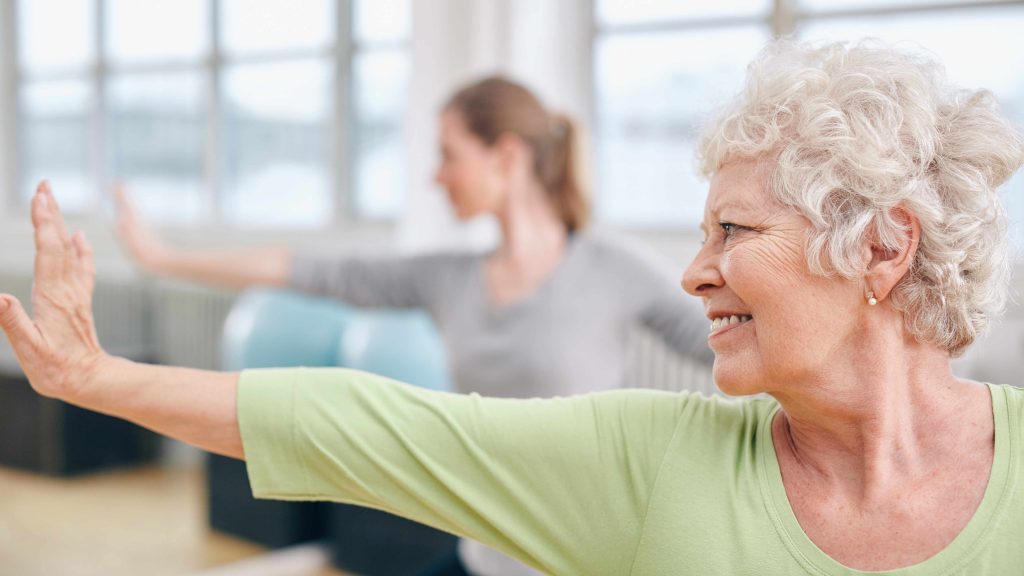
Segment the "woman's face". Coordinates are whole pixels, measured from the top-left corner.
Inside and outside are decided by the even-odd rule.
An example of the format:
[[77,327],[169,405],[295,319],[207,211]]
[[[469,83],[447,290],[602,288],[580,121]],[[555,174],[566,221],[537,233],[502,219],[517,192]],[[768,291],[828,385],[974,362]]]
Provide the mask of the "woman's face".
[[714,377],[724,392],[737,395],[782,391],[789,385],[825,376],[830,366],[839,365],[838,357],[856,349],[860,329],[858,307],[865,306],[861,286],[855,281],[813,275],[808,268],[804,247],[811,223],[793,209],[776,204],[764,186],[763,172],[756,161],[736,161],[726,164],[712,179],[702,228],[707,240],[685,273],[683,281],[686,291],[703,299],[707,315],[712,322],[709,344],[716,354]]
[[445,189],[457,218],[464,220],[483,214],[492,214],[498,211],[505,197],[505,181],[500,154],[496,148],[488,146],[468,129],[461,114],[451,109],[444,111],[440,118],[440,134],[441,162],[434,180]]

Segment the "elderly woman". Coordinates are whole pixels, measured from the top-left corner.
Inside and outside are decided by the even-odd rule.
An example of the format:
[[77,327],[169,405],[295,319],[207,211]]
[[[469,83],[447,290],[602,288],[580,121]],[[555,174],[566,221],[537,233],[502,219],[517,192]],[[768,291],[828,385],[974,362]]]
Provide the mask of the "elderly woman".
[[685,289],[705,301],[717,382],[730,394],[767,393],[772,398],[734,401],[638,390],[550,400],[503,400],[429,392],[346,370],[278,370],[225,374],[140,365],[105,355],[91,326],[92,253],[81,235],[68,237],[49,187],[43,183],[32,204],[38,245],[34,324],[14,299],[4,296],[0,318],[29,379],[38,392],[129,419],[216,452],[246,459],[256,495],[284,499],[330,499],[378,507],[477,539],[553,574],[854,574],[882,571],[898,574],[1017,574],[1024,565],[1024,548],[1006,543],[1024,532],[1024,391],[958,379],[950,372],[950,358],[968,347],[1004,301],[1006,270],[1004,219],[995,191],[1024,161],[1024,144],[994,109],[991,96],[948,88],[936,63],[868,45],[812,48],[779,42],[751,66],[746,90],[722,116],[703,143],[704,169],[712,178],[703,227],[707,241],[684,277]]

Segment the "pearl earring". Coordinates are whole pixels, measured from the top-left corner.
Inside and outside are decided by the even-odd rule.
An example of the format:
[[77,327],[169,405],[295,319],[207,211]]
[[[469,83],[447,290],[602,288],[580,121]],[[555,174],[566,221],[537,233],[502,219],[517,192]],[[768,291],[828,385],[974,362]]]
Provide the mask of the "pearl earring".
[[878,301],[875,296],[873,291],[869,291],[867,295],[867,302],[869,306],[873,306],[877,305]]

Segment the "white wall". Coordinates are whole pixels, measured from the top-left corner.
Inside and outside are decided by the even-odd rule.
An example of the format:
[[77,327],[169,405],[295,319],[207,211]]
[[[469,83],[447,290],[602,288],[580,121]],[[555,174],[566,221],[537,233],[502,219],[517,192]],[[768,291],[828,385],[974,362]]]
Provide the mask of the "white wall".
[[496,237],[493,223],[477,221],[468,226],[459,225],[453,217],[444,194],[432,181],[439,160],[437,115],[451,91],[475,76],[495,69],[499,48],[480,35],[479,30],[494,30],[490,22],[502,8],[505,0],[435,0],[429,3],[413,2],[412,73],[406,117],[406,149],[409,162],[407,169],[408,186],[406,208],[398,224],[396,239],[399,249],[408,252],[418,252],[465,246],[483,248],[493,243]]
[[591,68],[592,17],[590,10],[590,0],[517,0],[503,27],[507,30],[507,72],[530,86],[551,109],[567,113],[583,125],[589,124],[591,113]]

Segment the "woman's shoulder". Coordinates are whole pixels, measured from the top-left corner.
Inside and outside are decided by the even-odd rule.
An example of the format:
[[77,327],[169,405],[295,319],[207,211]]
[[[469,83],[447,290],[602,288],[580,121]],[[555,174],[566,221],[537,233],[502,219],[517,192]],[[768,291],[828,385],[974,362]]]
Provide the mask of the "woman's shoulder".
[[462,250],[443,250],[441,251],[434,251],[412,254],[404,257],[409,259],[427,263],[436,264],[466,265],[468,263],[477,262],[482,260],[486,257],[486,253],[478,251]]
[[596,255],[607,257],[625,257],[630,258],[643,257],[647,258],[652,256],[653,250],[635,238],[613,231],[601,228],[588,228],[575,233],[573,239],[579,246]]
[[993,391],[998,390],[1002,391],[1006,404],[1011,416],[1016,418],[1024,425],[1024,388],[1016,385],[1002,384],[997,385],[989,384]]
[[359,264],[370,266],[406,265],[428,267],[466,266],[482,260],[486,254],[478,251],[460,250],[437,250],[421,252],[388,251],[347,251],[341,252],[318,250],[305,249],[296,251],[295,259],[312,262],[319,266],[335,264],[339,265],[350,264]]
[[773,414],[779,405],[775,400],[768,398],[734,398],[716,394],[708,395],[694,391],[673,391],[638,389],[619,389],[591,395],[598,403],[641,419],[650,418],[657,414],[663,415],[678,425],[706,431],[712,435],[727,434],[746,427],[755,427]]
[[696,430],[705,430],[709,434],[720,438],[734,435],[738,432],[744,433],[753,431],[774,414],[778,406],[777,402],[770,398],[736,398],[717,395],[712,395],[690,405],[692,427]]
[[395,262],[408,267],[421,277],[447,277],[453,275],[460,277],[481,265],[485,258],[485,254],[478,252],[468,251],[448,250],[399,255],[393,258]]
[[1024,406],[1024,387],[1019,385],[987,383],[983,384],[990,389],[994,397],[997,392],[1001,392],[1001,394],[1007,403],[1012,404],[1016,407]]

